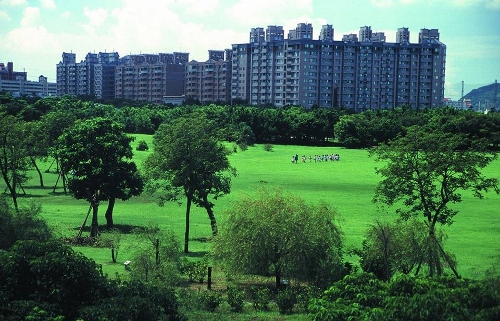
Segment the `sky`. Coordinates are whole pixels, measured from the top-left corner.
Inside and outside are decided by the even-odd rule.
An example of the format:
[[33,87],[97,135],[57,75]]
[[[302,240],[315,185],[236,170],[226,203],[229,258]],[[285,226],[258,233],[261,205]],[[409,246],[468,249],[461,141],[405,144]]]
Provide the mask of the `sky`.
[[285,35],[299,23],[311,23],[314,29],[313,38],[318,39],[322,24],[331,24],[334,28],[334,40],[340,40],[344,34],[358,33],[360,26],[371,26],[373,32],[385,32],[387,42],[395,42],[396,29],[406,26],[410,31],[410,42],[417,43],[419,30],[423,28],[439,29],[440,39],[447,47],[445,97],[457,100],[461,98],[461,84],[463,80],[465,94],[477,87],[493,83],[497,78],[500,82],[500,0],[260,0],[0,0],[0,62],[6,63],[12,60],[15,71],[27,71],[29,80],[37,80],[40,75],[46,76],[50,82],[56,82],[56,66],[64,52],[74,52],[79,63],[88,52],[118,52],[121,57],[130,54],[167,52],[188,52],[191,60],[204,61],[208,60],[208,49],[220,50],[230,48],[233,43],[249,43],[249,32],[251,28],[272,25],[284,26]]

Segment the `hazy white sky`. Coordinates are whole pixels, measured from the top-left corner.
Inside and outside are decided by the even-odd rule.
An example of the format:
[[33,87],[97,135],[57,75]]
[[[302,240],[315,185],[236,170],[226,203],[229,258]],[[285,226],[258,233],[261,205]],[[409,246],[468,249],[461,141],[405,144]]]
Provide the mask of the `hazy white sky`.
[[14,61],[14,70],[27,71],[29,80],[37,80],[39,75],[47,76],[51,82],[56,82],[56,65],[61,59],[62,52],[76,52],[77,61],[83,60],[88,52],[105,52],[116,51],[122,56],[132,53],[189,52],[191,60],[206,61],[209,49],[229,49],[233,43],[248,43],[250,28],[281,24],[287,32],[301,22],[313,23],[315,40],[323,24],[332,24],[335,31],[335,40],[341,40],[343,34],[358,33],[360,26],[370,25],[373,31],[384,31],[388,42],[394,42],[397,27],[409,27],[411,35],[411,42],[416,42],[420,28],[437,28],[440,32],[440,40],[447,45],[446,83],[445,96],[454,99],[460,99],[460,82],[465,81],[465,93],[478,86],[500,81],[500,0],[256,0],[0,0],[0,62]]

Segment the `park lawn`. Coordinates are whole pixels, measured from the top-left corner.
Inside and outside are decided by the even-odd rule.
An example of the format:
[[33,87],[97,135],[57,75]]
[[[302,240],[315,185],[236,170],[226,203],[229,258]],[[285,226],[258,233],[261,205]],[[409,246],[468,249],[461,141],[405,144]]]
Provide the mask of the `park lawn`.
[[[344,234],[346,251],[354,247],[360,247],[366,230],[376,219],[392,221],[397,218],[393,208],[380,209],[371,200],[380,177],[375,174],[375,166],[382,166],[368,156],[367,150],[355,150],[336,147],[323,147],[275,145],[271,151],[265,151],[262,145],[254,145],[243,151],[239,150],[229,156],[230,162],[237,170],[238,176],[233,178],[232,193],[215,201],[215,214],[219,224],[224,224],[224,213],[241,195],[254,193],[260,188],[279,188],[302,197],[313,205],[324,201],[338,211],[337,220]],[[498,237],[500,228],[499,195],[489,192],[483,200],[474,199],[470,193],[464,193],[463,202],[457,205],[460,211],[452,225],[444,228],[449,237],[444,247],[457,256],[459,271],[464,277],[479,278],[497,261],[500,254],[500,241]],[[138,242],[128,234],[134,227],[156,224],[163,229],[172,229],[182,244],[184,237],[185,215],[185,204],[168,203],[163,207],[159,207],[151,196],[145,194],[126,201],[117,201],[114,212],[114,223],[124,234],[119,252],[117,264],[112,264],[110,250],[96,247],[76,248],[102,265],[105,272],[110,275],[124,270],[122,263],[132,258]],[[64,194],[60,180],[55,190],[52,194],[58,175],[52,168],[50,173],[44,173],[45,188],[39,188],[35,172],[31,173],[32,179],[25,188],[28,195],[20,199],[20,205],[27,205],[30,199],[41,202],[43,215],[60,236],[76,236],[86,216],[89,206],[87,202],[73,199],[69,194]],[[189,251],[192,256],[198,257],[209,251],[211,231],[208,216],[202,208],[192,207]],[[151,135],[133,135],[137,137],[132,144],[134,151],[134,159],[139,167],[153,149]],[[340,154],[340,161],[319,162],[309,161],[309,155]],[[485,169],[485,174],[499,179],[500,159]],[[150,151],[136,151],[135,147],[140,140],[146,140]],[[103,201],[99,208],[101,226],[105,225],[104,214],[107,204]],[[291,164],[291,156],[299,154],[299,164]],[[348,261],[356,262],[357,257],[346,257]],[[43,171],[51,164],[41,163]],[[307,159],[305,163],[300,162],[303,154]]]

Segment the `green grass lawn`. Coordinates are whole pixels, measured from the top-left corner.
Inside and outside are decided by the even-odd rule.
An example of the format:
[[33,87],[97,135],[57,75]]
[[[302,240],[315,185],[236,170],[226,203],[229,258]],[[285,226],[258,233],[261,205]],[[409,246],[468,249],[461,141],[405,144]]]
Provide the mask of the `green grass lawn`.
[[[360,246],[367,228],[375,219],[388,220],[397,219],[393,209],[380,210],[371,200],[376,185],[380,179],[375,173],[376,163],[365,150],[353,150],[336,147],[275,146],[271,151],[264,151],[262,144],[229,155],[231,165],[237,169],[238,175],[233,181],[231,194],[216,200],[214,210],[219,223],[223,224],[225,210],[244,193],[253,193],[260,188],[280,188],[302,197],[312,203],[325,202],[336,208],[339,214],[338,221],[344,233],[346,249]],[[475,199],[468,193],[464,193],[463,202],[457,205],[460,211],[453,225],[444,228],[449,237],[444,246],[457,256],[459,272],[465,277],[478,279],[497,261],[500,254],[500,196],[489,192],[482,201]],[[33,171],[32,178],[25,188],[28,195],[19,200],[21,205],[26,205],[30,199],[41,202],[44,216],[60,235],[75,237],[88,212],[88,202],[76,200],[64,193],[60,181],[55,193],[51,193],[58,175],[54,172],[44,173],[45,188],[38,187],[37,175]],[[183,241],[185,205],[170,203],[160,208],[150,196],[143,195],[124,202],[117,201],[114,213],[114,223],[126,232],[135,226],[141,226],[151,223],[166,229],[172,229]],[[193,207],[191,216],[190,251],[199,254],[209,250],[209,243],[205,241],[211,234],[208,216],[203,209]],[[77,248],[101,264],[105,272],[111,275],[124,270],[122,264],[112,264],[109,248]],[[152,150],[152,137],[147,135],[137,135],[133,143],[134,159],[140,168],[142,162]],[[117,262],[122,262],[130,258],[137,245],[126,233],[123,238]],[[310,163],[308,156],[338,153],[341,161]],[[485,174],[500,179],[500,160],[486,168]],[[142,152],[134,150],[139,140],[146,140],[151,150]],[[100,224],[105,225],[104,214],[107,203],[103,202],[100,207]],[[291,164],[291,156],[299,154],[299,163]],[[302,154],[307,156],[306,164],[300,161]],[[43,170],[49,167],[49,162],[40,164]],[[356,262],[356,258],[346,258]],[[5,188],[2,181],[0,188]]]

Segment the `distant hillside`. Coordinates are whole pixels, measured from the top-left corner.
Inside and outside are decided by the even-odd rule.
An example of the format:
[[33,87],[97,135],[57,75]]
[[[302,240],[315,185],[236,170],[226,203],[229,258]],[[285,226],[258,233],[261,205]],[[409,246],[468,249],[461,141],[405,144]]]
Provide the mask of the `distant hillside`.
[[472,105],[483,104],[493,107],[493,105],[495,102],[495,85],[497,86],[496,91],[496,95],[497,109],[500,105],[500,84],[498,83],[496,84],[495,83],[480,87],[471,91],[464,96],[465,99],[471,99]]

